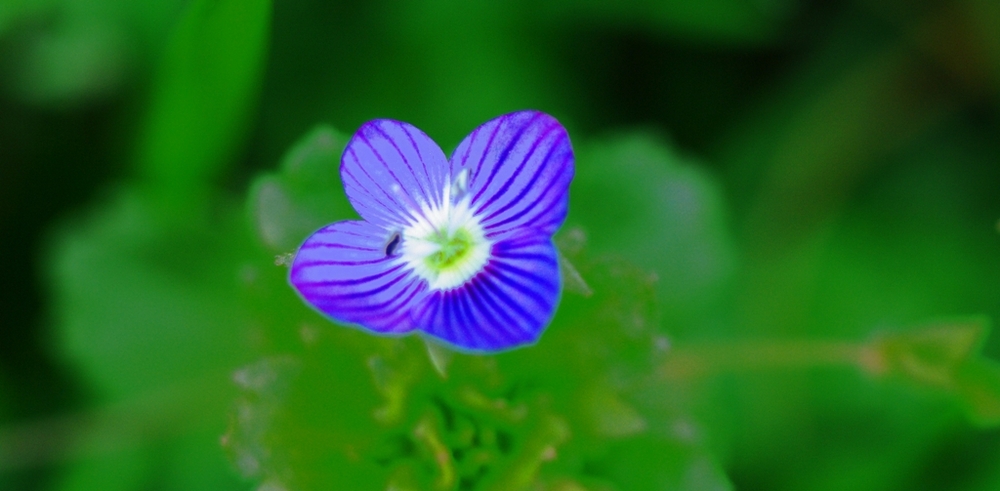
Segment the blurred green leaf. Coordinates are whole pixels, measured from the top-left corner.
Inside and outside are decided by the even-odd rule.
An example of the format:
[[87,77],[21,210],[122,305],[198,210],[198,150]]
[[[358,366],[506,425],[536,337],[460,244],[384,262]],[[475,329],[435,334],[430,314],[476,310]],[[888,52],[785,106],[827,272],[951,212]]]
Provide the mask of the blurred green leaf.
[[51,255],[57,348],[95,390],[99,404],[115,403],[113,414],[97,420],[96,431],[84,433],[74,453],[86,458],[73,465],[70,479],[61,485],[68,491],[92,488],[135,489],[155,480],[165,489],[232,489],[239,483],[219,447],[217,436],[223,429],[224,412],[233,395],[224,383],[230,370],[248,358],[252,343],[248,331],[249,320],[240,292],[252,278],[241,262],[249,237],[238,209],[221,204],[214,219],[190,216],[164,218],[148,196],[127,187],[81,222],[58,233]]
[[140,131],[136,158],[141,174],[170,192],[175,200],[191,199],[188,192],[204,187],[231,158],[246,129],[259,83],[268,41],[271,4],[270,0],[195,0],[189,3],[173,34],[155,77],[151,102],[145,122]]
[[11,88],[23,99],[35,103],[60,104],[73,103],[109,95],[122,86],[129,73],[131,59],[125,34],[120,27],[96,20],[81,20],[42,36],[26,41],[20,46],[23,50],[19,62],[6,77],[10,79]]
[[691,336],[705,335],[705,325],[698,326],[716,306],[734,268],[734,254],[724,214],[722,194],[714,180],[701,169],[679,157],[658,139],[642,134],[618,137],[604,142],[578,146],[576,175],[571,188],[571,205],[566,227],[578,227],[585,232],[589,254],[619,256],[638,266],[657,273],[657,299],[667,326],[672,334]]
[[[241,293],[254,274],[242,264],[249,237],[237,209],[207,195],[208,181],[234,148],[256,85],[266,38],[271,3],[197,0],[190,3],[162,62],[137,157],[143,176],[152,187],[126,187],[80,223],[60,231],[51,255],[58,348],[97,390],[98,401],[119,401],[125,424],[119,429],[109,426],[81,438],[80,455],[88,457],[73,465],[70,478],[59,485],[68,491],[93,488],[136,489],[154,481],[164,489],[231,489],[241,487],[219,448],[217,436],[222,430],[222,412],[231,395],[219,381],[249,356],[248,318]],[[157,448],[155,463],[143,462],[149,454],[135,452]],[[104,456],[104,445],[121,451]]]
[[621,438],[643,433],[648,429],[648,422],[635,408],[626,402],[610,387],[606,384],[595,384],[584,390],[580,410],[596,434],[612,438]]
[[146,449],[140,452],[130,448],[130,451],[113,453],[105,456],[83,460],[72,465],[53,487],[61,491],[87,491],[96,490],[119,491],[132,491],[139,489],[148,484],[150,477],[150,471],[156,466],[153,453]]
[[205,223],[192,217],[165,223],[147,198],[130,189],[121,193],[81,224],[63,231],[58,237],[51,257],[55,316],[59,348],[104,394],[117,398],[154,388],[190,381],[218,369],[234,366],[245,356],[244,319],[236,293],[241,282],[239,257],[246,235],[238,214],[228,211],[228,221]]
[[230,420],[229,427],[221,442],[235,467],[246,478],[264,478],[264,471],[281,465],[271,461],[272,453],[270,448],[273,443],[269,438],[269,433],[276,417],[283,409],[289,388],[301,369],[301,364],[296,358],[285,355],[265,358],[235,371],[232,379],[242,391],[234,404],[234,416]]
[[[863,28],[847,13],[844,19],[786,82],[766,92],[732,134],[720,139],[721,161],[726,163],[742,262],[729,309],[744,338],[803,337],[859,338],[879,329],[888,329],[942,316],[994,313],[998,270],[995,235],[986,228],[997,219],[991,201],[997,181],[987,162],[995,162],[996,150],[968,128],[954,127],[955,92],[926,88],[921,82],[937,70],[925,65],[901,36],[885,36],[885,30]],[[745,480],[768,489],[883,489],[894,486],[907,470],[923,466],[940,440],[965,424],[956,404],[944,392],[896,382],[875,384],[852,373],[811,370],[795,373],[724,377],[717,381],[723,406],[716,431],[727,433]],[[915,26],[922,15],[905,8]],[[939,21],[937,9],[920,21]]]
[[238,476],[220,448],[219,437],[223,429],[220,425],[188,433],[170,442],[168,447],[158,462],[162,468],[155,470],[153,481],[165,489],[192,491],[223,491],[227,490],[240,491],[247,489],[247,483]]
[[127,0],[85,0],[63,1],[41,0],[9,0],[0,3],[0,35],[9,47],[5,54],[4,82],[14,95],[26,102],[63,109],[72,108],[110,99],[129,90],[131,84],[141,77],[138,72],[149,65],[148,58],[161,52],[164,39],[176,19],[182,0],[170,0],[154,2],[131,2]]
[[[386,346],[386,341],[355,330],[337,326],[324,326],[318,330],[304,351],[295,355],[279,355],[259,361],[236,372],[243,394],[238,401],[230,429],[224,440],[234,462],[244,475],[288,489],[326,489],[339,486],[355,489],[384,487],[389,472],[372,457],[379,454],[381,439],[391,448],[397,436],[381,428],[376,417],[382,396],[375,379],[379,372],[392,369],[382,365],[378,345]],[[395,376],[431,375],[425,368],[422,372],[402,374],[392,371],[383,374],[382,387],[392,393]]]
[[645,436],[611,443],[606,449],[606,453],[601,460],[591,463],[584,476],[595,477],[614,483],[614,489],[644,491],[669,490],[694,491],[724,491],[734,489],[718,464],[705,451],[679,441]]
[[[590,297],[565,294],[555,320],[536,346],[497,355],[503,371],[524,385],[518,390],[551,394],[553,408],[567,419],[571,436],[542,475],[558,483],[560,477],[570,477],[583,489],[640,489],[658,485],[667,489],[730,489],[727,477],[707,448],[702,428],[692,414],[698,392],[682,384],[657,382],[652,373],[670,353],[670,340],[660,332],[656,302],[658,282],[655,276],[613,255],[594,255],[580,230],[563,230],[559,245],[594,291]],[[645,464],[625,463],[641,453]],[[625,452],[634,457],[620,459]]]
[[55,0],[8,0],[0,4],[0,36],[3,36],[10,27],[16,22],[28,16],[33,15],[51,8]]
[[954,383],[955,391],[964,405],[968,416],[978,426],[995,428],[1000,425],[1000,366],[995,361],[980,358],[972,360],[960,367],[955,375]]
[[357,216],[344,194],[339,170],[340,158],[348,139],[326,126],[319,126],[296,143],[283,159],[280,173],[260,177],[252,185],[248,202],[251,218],[263,243],[274,251],[293,252],[309,234],[327,224]]
[[[510,378],[531,380],[558,395],[555,402],[560,409],[583,418],[581,425],[593,431],[594,421],[581,408],[579,398],[591,398],[590,392],[610,374],[620,378],[639,378],[651,372],[669,345],[667,338],[659,331],[659,310],[656,303],[656,280],[653,275],[619,258],[592,255],[588,243],[582,251],[574,251],[570,245],[562,248],[594,292],[590,297],[564,293],[554,319],[535,346],[499,354],[496,358]],[[569,229],[560,239],[571,238],[576,232]]]
[[218,429],[212,428],[188,433],[159,441],[145,441],[132,446],[114,451],[105,451],[96,456],[80,460],[70,465],[66,475],[56,483],[55,489],[62,491],[86,491],[95,490],[128,491],[147,489],[151,486],[164,490],[207,491],[241,490],[247,487],[230,468],[218,446]]

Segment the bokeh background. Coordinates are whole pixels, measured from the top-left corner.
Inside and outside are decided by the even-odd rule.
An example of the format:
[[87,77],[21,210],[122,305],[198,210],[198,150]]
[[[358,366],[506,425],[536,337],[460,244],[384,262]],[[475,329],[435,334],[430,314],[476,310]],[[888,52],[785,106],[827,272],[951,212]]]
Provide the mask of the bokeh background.
[[[993,0],[704,0],[314,1],[306,0],[0,0],[0,489],[20,490],[550,489],[555,490],[1000,490],[1000,339],[988,329],[1000,312],[1000,3]],[[366,120],[385,117],[414,123],[450,151],[475,125],[524,107],[552,113],[569,129],[578,158],[569,219],[557,242],[583,281],[570,273],[559,316],[538,346],[490,358],[430,351],[418,339],[386,340],[327,323],[303,306],[285,284],[282,260],[312,228],[351,216],[335,170],[346,138]]]

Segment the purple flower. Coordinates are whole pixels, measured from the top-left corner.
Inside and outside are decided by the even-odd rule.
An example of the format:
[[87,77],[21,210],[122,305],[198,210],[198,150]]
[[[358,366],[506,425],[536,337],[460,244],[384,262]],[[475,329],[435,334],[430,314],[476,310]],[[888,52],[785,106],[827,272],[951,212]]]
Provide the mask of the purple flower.
[[565,129],[551,116],[532,110],[503,115],[478,127],[460,143],[450,160],[426,134],[406,123],[390,120],[374,120],[363,125],[348,143],[342,158],[341,173],[347,196],[364,221],[339,221],[313,233],[298,250],[290,271],[290,282],[308,303],[337,322],[355,324],[380,334],[401,334],[416,330],[468,351],[497,351],[536,341],[553,316],[561,290],[557,253],[551,237],[567,216],[568,188],[574,172],[573,152]]

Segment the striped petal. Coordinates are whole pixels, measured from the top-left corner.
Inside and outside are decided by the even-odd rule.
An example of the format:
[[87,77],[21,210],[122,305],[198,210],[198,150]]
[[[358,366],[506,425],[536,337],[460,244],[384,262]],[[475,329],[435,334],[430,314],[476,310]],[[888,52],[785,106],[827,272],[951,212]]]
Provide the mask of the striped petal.
[[468,168],[468,191],[472,196],[472,209],[480,218],[488,239],[497,239],[527,226],[550,236],[562,223],[566,216],[568,201],[568,187],[574,173],[573,154],[566,130],[552,117],[536,111],[522,111],[505,115],[492,120],[479,127],[459,145],[450,159],[451,175],[458,175]]
[[413,319],[426,333],[461,349],[477,352],[497,351],[535,342],[553,316],[560,294],[560,280],[556,251],[548,234],[542,231],[528,229],[495,243],[492,248],[491,259],[484,269],[461,288],[433,292],[426,297]]
[[392,120],[376,120],[364,124],[355,134],[346,146],[341,165],[341,174],[347,196],[357,212],[367,221],[389,229],[400,228],[428,207],[440,206],[443,198],[443,190],[449,183],[447,160],[438,145],[421,131],[409,124]]
[[330,225],[311,235],[298,250],[290,271],[290,282],[307,303],[334,320],[342,323],[357,324],[378,333],[403,333],[415,329],[410,313],[416,305],[420,305],[426,293],[426,283],[415,277],[397,257],[387,254],[390,239],[385,229],[363,221],[346,221]]

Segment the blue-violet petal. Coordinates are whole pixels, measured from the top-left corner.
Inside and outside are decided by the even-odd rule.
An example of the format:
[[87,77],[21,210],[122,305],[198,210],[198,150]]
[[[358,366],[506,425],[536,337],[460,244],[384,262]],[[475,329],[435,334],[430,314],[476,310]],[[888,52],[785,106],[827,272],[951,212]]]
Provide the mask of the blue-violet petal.
[[327,226],[310,236],[299,249],[291,266],[290,281],[309,304],[336,321],[360,325],[380,333],[403,333],[415,329],[408,313],[422,297],[426,286],[408,272],[405,267],[386,255],[387,242],[383,228],[362,221],[345,221]]
[[374,224],[389,228],[400,228],[417,216],[424,208],[442,205],[442,190],[449,184],[447,160],[440,147],[423,132],[406,123],[390,120],[374,120],[363,125],[347,144],[342,160],[341,173],[347,197],[361,217]]
[[469,170],[468,186],[472,199],[472,208],[481,218],[488,239],[526,227],[531,227],[550,235],[555,232],[565,219],[567,208],[566,191],[573,176],[573,153],[566,130],[551,116],[535,111],[521,111],[496,118],[482,125],[460,143],[451,158],[452,174],[457,174],[465,169]]

